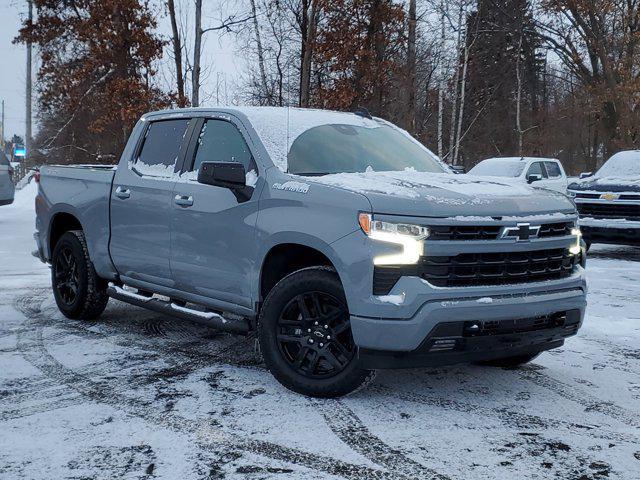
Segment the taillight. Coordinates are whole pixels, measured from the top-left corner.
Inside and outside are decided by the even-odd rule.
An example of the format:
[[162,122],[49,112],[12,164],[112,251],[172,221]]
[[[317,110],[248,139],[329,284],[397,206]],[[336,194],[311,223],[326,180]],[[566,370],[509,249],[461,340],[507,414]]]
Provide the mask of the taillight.
[[40,171],[36,171],[33,177],[36,183],[40,183]]
[[14,170],[10,165],[8,171],[8,172],[10,180],[13,182],[14,179],[13,178]]

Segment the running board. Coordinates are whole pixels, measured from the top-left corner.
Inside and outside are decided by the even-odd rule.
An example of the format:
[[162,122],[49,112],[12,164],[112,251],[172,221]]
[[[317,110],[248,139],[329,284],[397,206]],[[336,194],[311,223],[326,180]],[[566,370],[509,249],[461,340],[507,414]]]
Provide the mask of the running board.
[[132,292],[126,290],[113,284],[109,284],[107,291],[108,296],[117,300],[171,316],[199,323],[224,331],[232,333],[246,333],[250,331],[250,325],[248,321],[238,320],[228,320],[221,315],[214,312],[207,312],[196,310],[178,305],[170,301],[166,301],[156,298],[148,297]]

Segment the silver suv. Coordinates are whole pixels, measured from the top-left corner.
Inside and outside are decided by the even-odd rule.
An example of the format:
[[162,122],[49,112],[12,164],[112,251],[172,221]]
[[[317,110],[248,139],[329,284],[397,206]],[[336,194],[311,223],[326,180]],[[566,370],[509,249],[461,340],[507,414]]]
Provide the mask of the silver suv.
[[0,205],[7,205],[13,203],[14,199],[14,186],[12,177],[13,173],[13,169],[9,161],[4,152],[0,151]]

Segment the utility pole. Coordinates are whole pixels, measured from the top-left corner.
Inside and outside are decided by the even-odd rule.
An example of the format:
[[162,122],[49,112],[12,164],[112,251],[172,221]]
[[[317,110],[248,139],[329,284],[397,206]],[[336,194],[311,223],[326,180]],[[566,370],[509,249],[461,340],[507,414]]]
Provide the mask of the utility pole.
[[[25,151],[26,149],[25,161],[28,161],[31,157],[32,120],[32,44],[30,40],[27,44],[26,71],[26,115],[25,138]],[[33,0],[28,0],[28,25],[31,25],[33,18]]]
[[5,124],[5,105],[4,98],[1,103],[2,113],[1,111],[2,119],[1,129],[0,140],[0,145],[4,150],[5,142],[4,144]]

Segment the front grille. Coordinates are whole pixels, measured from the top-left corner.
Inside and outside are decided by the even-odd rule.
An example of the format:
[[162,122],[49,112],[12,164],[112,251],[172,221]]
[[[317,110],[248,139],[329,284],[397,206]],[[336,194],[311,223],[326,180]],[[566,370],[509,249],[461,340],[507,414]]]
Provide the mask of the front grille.
[[[457,225],[455,226],[429,226],[430,232],[429,241],[462,240],[495,240],[499,238],[503,226],[498,225],[468,226]],[[542,224],[539,233],[539,237],[549,237],[569,235],[573,226],[573,222],[558,222]]]
[[610,219],[640,220],[640,204],[634,204],[616,203],[612,202],[610,203],[577,203],[577,206],[580,216],[585,216],[597,218]]
[[418,276],[435,286],[442,287],[464,287],[518,284],[560,279],[571,275],[578,261],[577,257],[569,253],[568,249],[550,249],[534,251],[487,253],[468,253],[451,256],[423,256],[417,265],[407,266],[376,266],[374,270],[373,295],[385,295],[389,293],[397,281],[403,276]]
[[569,253],[567,249],[553,249],[546,250],[518,252],[482,253],[461,254],[451,257],[443,257],[427,256],[422,259],[422,268],[421,277],[436,286],[447,287],[463,287],[483,285],[500,285],[533,282],[558,279],[570,276],[576,263],[576,257]]

